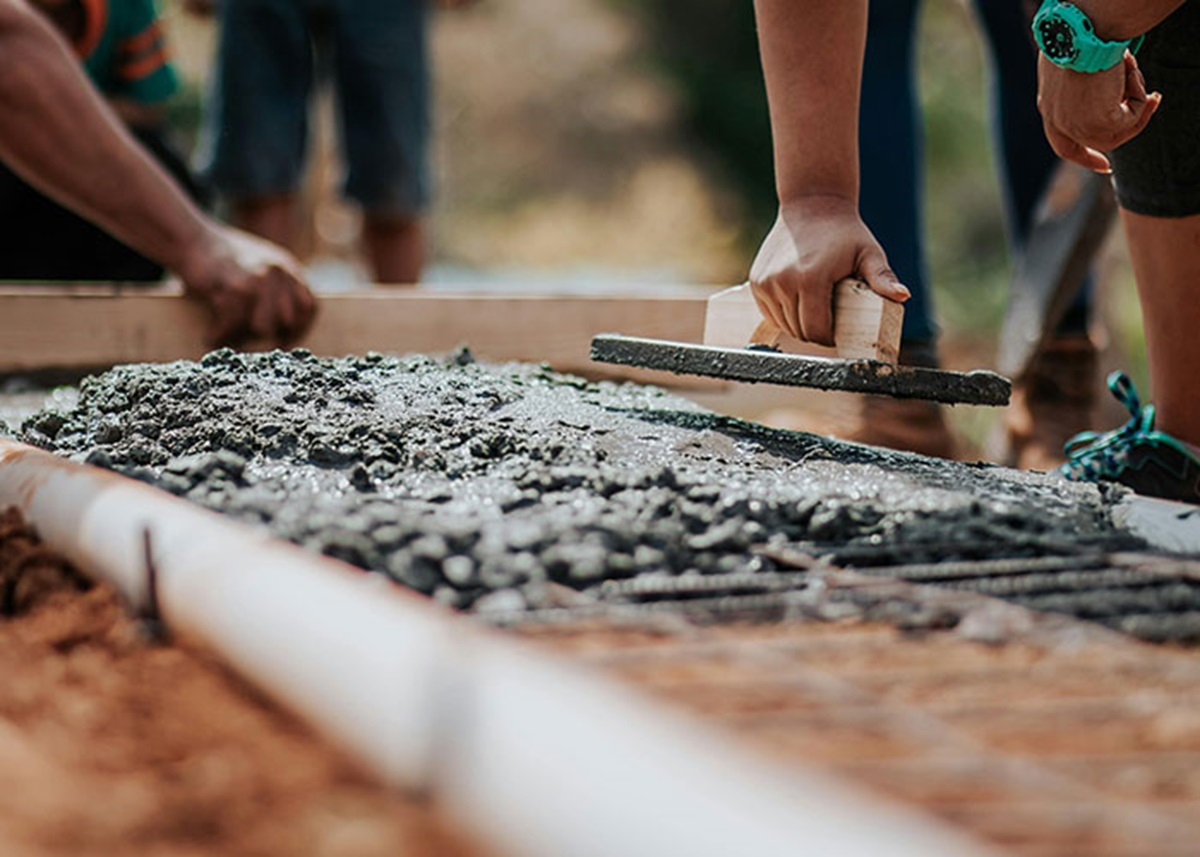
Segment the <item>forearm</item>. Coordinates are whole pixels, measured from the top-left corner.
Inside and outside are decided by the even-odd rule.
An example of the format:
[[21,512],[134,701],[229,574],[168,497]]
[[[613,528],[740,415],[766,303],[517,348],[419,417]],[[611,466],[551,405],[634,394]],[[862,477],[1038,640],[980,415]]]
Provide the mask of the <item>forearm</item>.
[[145,154],[95,92],[60,38],[40,17],[13,0],[0,0],[0,156],[29,182],[155,260],[178,272],[190,250],[209,236],[208,221],[149,156]]
[[1086,14],[1093,23],[1099,36],[1105,40],[1114,41],[1132,39],[1147,32],[1179,8],[1187,0],[1070,0]]
[[777,190],[782,204],[800,197],[830,195],[857,201],[858,186],[858,111],[862,61],[866,30],[867,0],[755,0],[761,54],[771,115]]

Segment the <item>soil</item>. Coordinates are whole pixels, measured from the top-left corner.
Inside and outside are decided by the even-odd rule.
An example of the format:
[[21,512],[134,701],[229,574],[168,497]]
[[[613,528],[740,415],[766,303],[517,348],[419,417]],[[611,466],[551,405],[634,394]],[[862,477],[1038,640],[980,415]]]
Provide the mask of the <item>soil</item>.
[[1132,546],[1109,520],[1109,499],[1098,488],[988,466],[951,463],[759,426],[714,414],[654,387],[585,382],[532,364],[482,365],[464,351],[448,357],[318,359],[303,351],[252,356],[221,350],[196,363],[120,367],[83,383],[76,407],[42,412],[24,422],[23,439],[82,461],[116,470],[217,510],[266,527],[276,535],[383,574],[456,607],[505,612],[549,604],[563,586],[585,591],[613,578],[771,571],[777,566],[757,548],[764,545],[861,546],[879,559],[976,558],[982,541],[989,556],[1031,556],[1064,544],[1110,548]]
[[88,587],[64,560],[39,545],[14,512],[0,513],[0,578],[17,593],[0,625],[0,837],[4,854],[19,857],[149,854],[176,857],[199,855],[419,855],[457,857],[471,853],[448,835],[429,808],[387,793],[288,715],[273,706],[214,661],[207,652],[184,643],[162,645],[147,636],[107,586]]
[[[969,638],[962,630],[908,633],[870,621],[671,627],[596,622],[523,627],[523,634],[556,653],[624,680],[725,730],[780,764],[825,768],[856,784],[940,818],[981,839],[1003,854],[1123,857],[1193,855],[1200,824],[1195,809],[1200,790],[1197,762],[1200,730],[1195,704],[1200,668],[1195,652],[1148,645],[1059,617],[1029,615],[1021,628],[1011,625],[1005,646]],[[931,593],[909,587],[908,597],[921,601]],[[998,606],[979,598],[979,610]]]

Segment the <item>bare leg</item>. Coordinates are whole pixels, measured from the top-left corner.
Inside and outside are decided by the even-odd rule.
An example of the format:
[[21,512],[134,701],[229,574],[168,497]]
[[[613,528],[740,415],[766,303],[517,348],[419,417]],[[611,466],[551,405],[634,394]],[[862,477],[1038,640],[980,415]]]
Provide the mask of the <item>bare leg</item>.
[[1152,397],[1157,410],[1156,427],[1180,440],[1200,446],[1200,390],[1197,386],[1197,338],[1200,334],[1200,215],[1181,218],[1148,217],[1122,210],[1121,214],[1126,233],[1144,319],[1144,327]]
[[423,221],[416,217],[385,216],[367,213],[364,218],[363,231],[364,249],[377,282],[395,284],[414,284],[419,281],[425,261],[425,230]]
[[242,199],[235,201],[232,205],[232,219],[235,226],[286,247],[294,253],[298,252],[298,239],[299,233],[297,220],[298,212],[295,195],[281,194],[271,196]]

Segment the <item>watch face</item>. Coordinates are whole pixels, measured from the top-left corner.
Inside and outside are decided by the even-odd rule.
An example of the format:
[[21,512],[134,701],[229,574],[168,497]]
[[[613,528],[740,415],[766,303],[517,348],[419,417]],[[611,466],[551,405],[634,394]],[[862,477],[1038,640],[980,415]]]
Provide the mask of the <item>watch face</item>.
[[1061,63],[1073,60],[1078,52],[1075,46],[1074,33],[1069,23],[1061,17],[1050,15],[1038,22],[1038,26],[1042,50],[1046,57],[1053,61]]

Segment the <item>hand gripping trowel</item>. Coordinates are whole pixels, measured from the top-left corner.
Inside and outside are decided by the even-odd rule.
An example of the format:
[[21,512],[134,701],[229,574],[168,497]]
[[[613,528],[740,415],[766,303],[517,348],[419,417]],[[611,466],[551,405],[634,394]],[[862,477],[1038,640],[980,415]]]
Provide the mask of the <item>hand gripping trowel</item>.
[[595,361],[731,380],[885,395],[955,404],[1006,405],[1012,392],[1010,380],[989,371],[958,372],[897,365],[903,306],[880,296],[859,280],[845,279],[835,286],[833,298],[835,348],[825,348],[790,338],[763,319],[747,285],[732,287],[712,296],[707,303],[703,345],[605,334],[593,338],[590,357]]

